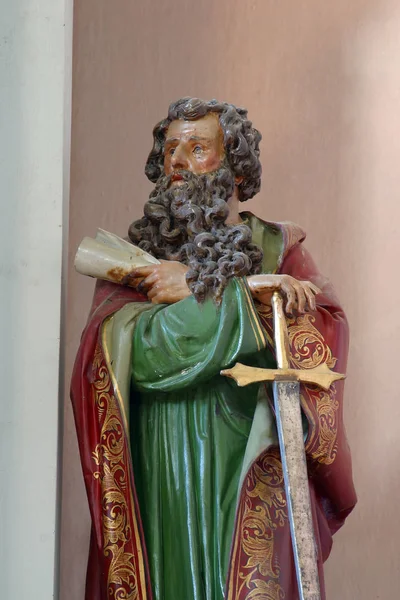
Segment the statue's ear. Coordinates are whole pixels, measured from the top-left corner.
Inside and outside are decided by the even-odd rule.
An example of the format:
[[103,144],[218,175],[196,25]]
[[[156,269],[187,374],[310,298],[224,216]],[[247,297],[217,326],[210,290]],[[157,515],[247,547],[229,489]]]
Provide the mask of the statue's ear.
[[243,181],[244,177],[242,176],[237,176],[239,177],[235,177],[235,183],[238,187]]

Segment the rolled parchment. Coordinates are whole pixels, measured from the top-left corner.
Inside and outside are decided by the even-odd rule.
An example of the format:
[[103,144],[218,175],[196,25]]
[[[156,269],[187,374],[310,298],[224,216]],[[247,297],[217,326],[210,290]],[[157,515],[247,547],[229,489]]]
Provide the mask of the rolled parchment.
[[95,239],[88,237],[84,238],[78,248],[75,258],[74,265],[77,272],[92,277],[110,281],[116,283],[122,283],[124,278],[136,267],[146,266],[150,264],[159,264],[160,262],[150,254],[114,234],[99,229]]

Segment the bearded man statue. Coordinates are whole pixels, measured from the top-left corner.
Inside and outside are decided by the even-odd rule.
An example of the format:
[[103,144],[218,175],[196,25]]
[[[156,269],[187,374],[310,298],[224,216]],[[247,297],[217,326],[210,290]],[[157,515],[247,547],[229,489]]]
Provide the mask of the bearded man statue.
[[[261,167],[259,157],[260,134],[247,118],[247,111],[223,102],[184,98],[170,105],[167,117],[154,128],[154,144],[146,166],[146,175],[156,185],[144,207],[144,216],[129,227],[129,240],[159,259],[161,263],[135,269],[121,285],[98,281],[92,308],[75,363],[71,391],[85,481],[92,518],[92,531],[86,590],[86,600],[126,599],[151,600],[296,600],[298,596],[280,454],[269,384],[254,384],[242,389],[219,372],[238,361],[265,368],[276,367],[272,336],[271,295],[277,289],[284,296],[293,366],[304,370],[323,363],[345,373],[348,341],[347,322],[329,281],[320,275],[303,244],[305,233],[295,224],[266,222],[249,213],[239,211],[239,203],[253,197],[260,189]],[[331,551],[332,538],[356,503],[342,411],[343,382],[337,382],[328,393],[312,385],[301,385],[304,436],[322,595],[325,599],[322,565]],[[256,409],[263,414],[262,424],[254,416]]]

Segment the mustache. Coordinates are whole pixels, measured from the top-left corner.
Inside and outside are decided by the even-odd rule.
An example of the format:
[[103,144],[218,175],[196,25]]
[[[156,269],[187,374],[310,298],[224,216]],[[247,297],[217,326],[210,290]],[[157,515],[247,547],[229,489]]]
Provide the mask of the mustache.
[[199,180],[202,174],[196,174],[190,171],[182,169],[174,170],[174,171],[168,175],[162,176],[159,179],[156,184],[155,189],[158,189],[158,186],[165,185],[168,187],[170,187],[176,177],[179,177],[182,181],[186,183],[192,181]]
[[[197,174],[187,170],[182,169],[176,170],[167,175],[165,174],[160,176],[155,185],[154,189],[150,195],[150,199],[155,198],[158,194],[168,192],[172,187],[171,192],[179,195],[182,193],[188,193],[192,196],[195,191],[202,192],[206,197],[216,185],[219,189],[221,195],[225,198],[229,197],[234,192],[234,175],[228,166],[222,166],[218,169],[207,173]],[[173,181],[176,176],[180,176],[182,183],[178,186],[172,186]]]
[[191,171],[182,169],[177,169],[179,170],[175,170],[169,174],[164,174],[160,176],[156,183],[153,191],[150,195],[150,197],[157,194],[157,193],[164,192],[170,187],[173,182],[174,177],[179,176],[184,183],[197,182],[199,185],[201,181],[204,185],[205,178],[212,177],[215,172],[216,171],[212,172],[203,174],[196,174]]

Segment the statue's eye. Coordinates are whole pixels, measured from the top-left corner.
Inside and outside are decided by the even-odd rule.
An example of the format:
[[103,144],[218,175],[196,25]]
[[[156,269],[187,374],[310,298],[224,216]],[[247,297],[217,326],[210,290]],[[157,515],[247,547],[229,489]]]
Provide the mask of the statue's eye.
[[171,157],[175,152],[175,148],[170,148],[170,151],[169,149],[168,153]]
[[201,154],[203,150],[201,146],[198,145],[194,147],[193,152],[195,154]]

